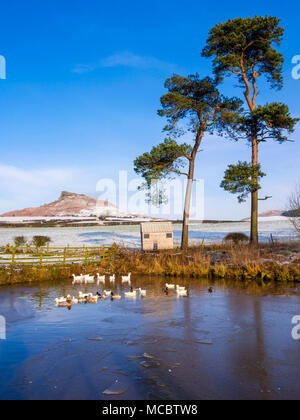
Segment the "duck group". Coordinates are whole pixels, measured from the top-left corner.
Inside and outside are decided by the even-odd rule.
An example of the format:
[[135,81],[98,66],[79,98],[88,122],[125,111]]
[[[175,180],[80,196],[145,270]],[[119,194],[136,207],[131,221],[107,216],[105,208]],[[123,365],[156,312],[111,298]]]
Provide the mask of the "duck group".
[[[105,300],[109,298],[113,301],[114,300],[121,300],[123,295],[114,293],[111,289],[104,289],[105,280],[107,276],[96,273],[96,276],[90,275],[83,275],[75,276],[75,274],[72,275],[73,279],[72,284],[87,284],[97,282],[97,285],[103,284],[103,291],[101,292],[97,291],[95,295],[92,293],[84,293],[80,290],[77,297],[71,297],[70,295],[58,298],[55,299],[55,305],[61,307],[66,307],[70,309],[73,304],[84,303],[89,303],[93,304],[97,303],[99,299]],[[138,294],[142,297],[146,297],[147,291],[141,288],[133,289],[131,285],[131,273],[125,276],[121,276],[122,284],[127,282],[131,290],[123,292],[125,297],[137,297]],[[109,276],[109,281],[114,284],[116,277],[114,273],[113,275]]]
[[165,287],[163,290],[163,294],[164,292],[167,296],[168,295],[170,289],[175,290],[177,296],[188,296],[188,291],[185,286],[181,286],[173,284],[169,284],[167,283],[166,282]]

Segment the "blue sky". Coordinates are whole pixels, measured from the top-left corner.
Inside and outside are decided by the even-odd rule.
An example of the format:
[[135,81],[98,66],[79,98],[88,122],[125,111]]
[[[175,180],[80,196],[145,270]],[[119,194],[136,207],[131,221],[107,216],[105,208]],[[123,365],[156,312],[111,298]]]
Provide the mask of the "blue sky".
[[[163,139],[162,129],[166,122],[156,114],[160,97],[164,92],[163,81],[174,72],[185,75],[197,72],[203,77],[211,73],[211,61],[200,56],[209,30],[215,24],[229,18],[271,14],[279,17],[286,31],[281,50],[285,58],[284,75],[285,85],[283,91],[275,92],[261,84],[260,104],[266,101],[286,101],[294,116],[300,117],[299,91],[300,81],[291,78],[292,57],[300,54],[299,33],[299,2],[293,1],[284,6],[280,1],[225,2],[177,1],[120,1],[107,2],[86,0],[84,1],[55,1],[48,2],[30,1],[11,1],[1,6],[0,54],[6,57],[8,78],[0,80],[1,140],[0,171],[0,213],[13,209],[42,204],[56,199],[61,190],[95,194],[97,181],[102,178],[117,178],[119,170],[128,170],[130,179],[135,177],[132,163],[135,157],[148,150]],[[203,152],[199,154],[197,165],[197,177],[205,179],[205,218],[239,219],[249,215],[249,202],[240,206],[234,196],[224,192],[219,187],[223,173],[228,164],[241,160],[249,160],[250,150],[244,142],[236,144],[220,138],[208,136],[203,141]],[[264,179],[262,194],[272,195],[274,199],[261,204],[261,211],[285,208],[288,195],[299,177],[300,127],[293,136],[295,143],[281,145],[271,142],[261,147],[260,158],[264,171],[269,175]],[[234,81],[227,81],[220,89],[227,94],[241,95]]]

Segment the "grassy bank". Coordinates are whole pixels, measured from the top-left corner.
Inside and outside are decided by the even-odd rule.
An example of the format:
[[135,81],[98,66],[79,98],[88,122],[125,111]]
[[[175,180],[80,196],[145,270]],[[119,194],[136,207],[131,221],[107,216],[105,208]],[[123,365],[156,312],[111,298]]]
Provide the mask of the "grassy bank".
[[26,267],[2,268],[0,272],[0,284],[6,284],[25,283],[41,281],[56,281],[69,279],[72,274],[89,273],[114,273],[118,274],[129,273],[143,275],[157,275],[169,277],[180,277],[218,279],[233,279],[243,281],[261,280],[265,281],[272,280],[283,282],[300,282],[300,242],[283,244],[261,245],[257,248],[247,245],[228,245],[194,246],[183,252],[178,249],[156,253],[144,253],[126,248],[121,248],[116,246],[112,248],[114,257],[110,260],[105,261],[99,265],[99,263],[86,266],[81,264],[64,267],[60,266],[42,267]]
[[288,244],[262,245],[258,248],[247,245],[235,245],[197,246],[190,248],[184,252],[177,250],[159,253],[143,254],[141,252],[124,249],[119,249],[119,257],[113,265],[113,270],[117,272],[129,272],[143,274],[147,274],[160,275],[172,277],[178,277],[182,276],[196,278],[202,277],[217,278],[227,278],[245,280],[252,280],[257,279],[283,281],[300,281],[300,243],[290,243]]

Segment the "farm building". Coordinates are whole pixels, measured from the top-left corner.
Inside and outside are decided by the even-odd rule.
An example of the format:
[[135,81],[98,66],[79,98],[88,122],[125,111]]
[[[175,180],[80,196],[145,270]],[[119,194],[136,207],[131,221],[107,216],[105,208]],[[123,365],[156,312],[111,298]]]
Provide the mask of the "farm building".
[[173,230],[173,226],[171,222],[151,222],[147,223],[141,223],[141,238],[142,250],[156,250],[173,249],[174,245]]

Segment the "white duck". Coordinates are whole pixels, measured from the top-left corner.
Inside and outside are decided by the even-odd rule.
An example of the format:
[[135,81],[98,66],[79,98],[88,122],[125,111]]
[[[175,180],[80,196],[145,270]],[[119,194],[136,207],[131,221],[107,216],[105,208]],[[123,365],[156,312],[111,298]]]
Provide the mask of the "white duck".
[[79,299],[78,299],[73,296],[71,300],[72,302],[72,304],[78,304],[79,303]]
[[175,285],[174,284],[170,284],[166,283],[166,285],[165,285],[167,289],[174,289],[175,287]]
[[129,291],[131,292],[126,292],[124,293],[125,297],[136,297],[137,292],[134,290]]
[[104,295],[109,296],[111,295],[112,291],[110,290],[104,290],[103,293]]
[[183,290],[177,289],[176,292],[178,296],[187,296],[188,292],[187,290]]
[[83,299],[81,298],[86,298],[90,295],[87,293],[85,293],[85,294],[80,291],[79,292],[79,298]]
[[55,301],[56,304],[58,304],[66,302],[67,298],[63,297],[59,297],[61,298],[56,298]]
[[182,286],[176,285],[176,290],[182,291],[186,290],[186,287]]
[[115,282],[115,274],[113,274],[113,275],[109,277],[110,282]]
[[72,304],[71,302],[63,301],[58,300],[60,299],[55,299],[55,305],[61,307],[66,307],[71,308]]
[[146,296],[147,292],[146,290],[142,290],[140,287],[138,290],[141,296]]

